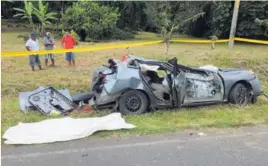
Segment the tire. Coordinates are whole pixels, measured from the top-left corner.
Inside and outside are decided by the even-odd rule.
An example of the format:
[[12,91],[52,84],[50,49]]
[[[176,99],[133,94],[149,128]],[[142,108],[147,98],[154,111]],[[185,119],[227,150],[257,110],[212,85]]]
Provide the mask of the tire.
[[229,102],[233,104],[237,104],[241,105],[248,104],[250,99],[249,100],[249,95],[248,90],[245,86],[244,84],[238,83],[236,84],[235,84],[233,88],[231,90],[229,94]]
[[258,101],[258,97],[256,96],[252,96],[251,101],[252,104],[254,104]]
[[148,110],[149,105],[149,101],[146,95],[142,92],[135,90],[131,90],[122,94],[122,95],[119,100],[119,110],[122,114],[126,114],[138,115],[144,113]]

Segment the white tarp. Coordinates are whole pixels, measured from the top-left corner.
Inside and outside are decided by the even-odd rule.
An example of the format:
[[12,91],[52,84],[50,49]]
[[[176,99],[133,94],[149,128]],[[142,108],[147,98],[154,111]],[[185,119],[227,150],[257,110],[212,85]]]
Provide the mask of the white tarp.
[[133,125],[126,123],[124,119],[122,118],[120,113],[113,113],[103,117],[88,118],[84,118],[76,119],[69,117],[54,119],[45,120],[40,122],[32,123],[20,123],[15,126],[10,128],[4,133],[3,138],[6,139],[5,144],[34,144],[47,143],[59,141],[65,141],[77,139],[86,137],[92,135],[94,132],[102,130],[131,129],[137,127]]

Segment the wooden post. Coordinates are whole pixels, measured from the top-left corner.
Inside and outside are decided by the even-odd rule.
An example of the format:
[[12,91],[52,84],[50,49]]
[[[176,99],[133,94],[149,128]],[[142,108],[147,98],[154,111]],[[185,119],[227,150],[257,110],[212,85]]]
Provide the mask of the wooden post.
[[234,39],[236,30],[237,22],[239,8],[240,2],[240,0],[235,0],[234,9],[233,14],[231,27],[229,39],[229,49],[232,49],[234,44]]

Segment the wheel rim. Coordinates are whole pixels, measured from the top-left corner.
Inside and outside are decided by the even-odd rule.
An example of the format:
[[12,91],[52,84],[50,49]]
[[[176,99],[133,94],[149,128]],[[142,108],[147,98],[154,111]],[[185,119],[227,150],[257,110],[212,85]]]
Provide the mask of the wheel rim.
[[237,103],[240,104],[245,104],[247,101],[247,89],[242,87],[241,86],[238,90],[236,95],[237,99]]
[[142,104],[142,102],[139,96],[134,94],[132,95],[131,95],[126,99],[125,104],[126,108],[130,111],[133,112],[137,112],[140,108]]

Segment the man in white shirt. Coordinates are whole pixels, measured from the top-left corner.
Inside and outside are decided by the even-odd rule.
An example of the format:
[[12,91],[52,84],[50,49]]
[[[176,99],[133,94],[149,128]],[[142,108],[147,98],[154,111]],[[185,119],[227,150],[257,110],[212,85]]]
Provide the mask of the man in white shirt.
[[[30,36],[30,38],[26,43],[26,48],[27,50],[32,52],[39,51],[39,42],[37,38],[37,34],[34,32],[32,32]],[[34,54],[34,53],[29,56],[29,63],[32,68],[32,71],[35,71],[35,66],[38,66],[40,70],[42,70],[41,63],[40,59],[38,54]]]

